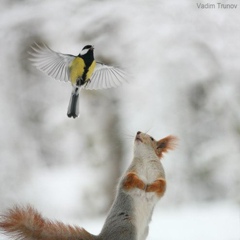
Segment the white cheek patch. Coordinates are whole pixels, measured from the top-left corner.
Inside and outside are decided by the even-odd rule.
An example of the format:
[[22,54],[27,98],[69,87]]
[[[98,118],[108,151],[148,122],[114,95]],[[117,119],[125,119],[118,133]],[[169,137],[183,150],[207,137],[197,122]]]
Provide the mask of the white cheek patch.
[[83,49],[80,54],[83,55],[84,55],[89,51],[88,47],[87,49]]

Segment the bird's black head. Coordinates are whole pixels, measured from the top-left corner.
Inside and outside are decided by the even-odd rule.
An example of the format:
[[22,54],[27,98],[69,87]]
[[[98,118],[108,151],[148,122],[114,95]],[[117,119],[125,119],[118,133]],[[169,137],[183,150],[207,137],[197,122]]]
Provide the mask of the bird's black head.
[[84,55],[88,53],[93,52],[94,48],[92,45],[86,45],[86,47],[85,45],[79,55],[83,56]]

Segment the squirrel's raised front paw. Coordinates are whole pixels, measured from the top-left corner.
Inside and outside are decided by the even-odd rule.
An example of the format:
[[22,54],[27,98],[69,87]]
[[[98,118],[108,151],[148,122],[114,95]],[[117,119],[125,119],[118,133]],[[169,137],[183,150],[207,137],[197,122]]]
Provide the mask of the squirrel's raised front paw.
[[164,193],[166,189],[166,181],[162,178],[160,178],[156,180],[152,183],[148,185],[147,184],[146,191],[147,192],[155,192],[158,196],[162,196]]
[[137,175],[137,174],[133,172],[129,172],[125,177],[123,181],[123,187],[125,190],[129,190],[134,188],[138,188],[142,190],[145,190],[146,185],[145,184]]

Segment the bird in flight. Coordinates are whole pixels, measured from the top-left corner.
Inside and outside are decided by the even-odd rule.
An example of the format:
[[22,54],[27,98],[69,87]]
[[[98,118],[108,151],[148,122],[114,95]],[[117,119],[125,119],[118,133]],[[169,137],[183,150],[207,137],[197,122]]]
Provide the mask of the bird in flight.
[[49,76],[55,79],[67,82],[71,82],[72,86],[72,91],[67,112],[67,116],[75,118],[79,116],[79,94],[82,89],[94,90],[112,88],[117,87],[127,80],[127,73],[120,68],[111,66],[95,61],[94,56],[94,48],[92,45],[88,45],[84,46],[81,52],[76,56],[69,54],[65,54],[54,51],[44,44],[42,46],[36,43],[30,48],[32,49],[29,53],[31,56],[30,60],[36,68],[40,70]]

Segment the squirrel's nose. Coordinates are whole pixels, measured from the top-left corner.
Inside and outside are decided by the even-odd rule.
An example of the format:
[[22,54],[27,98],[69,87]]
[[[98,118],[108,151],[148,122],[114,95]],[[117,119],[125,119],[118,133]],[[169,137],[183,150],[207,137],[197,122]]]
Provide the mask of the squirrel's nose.
[[139,132],[138,130],[137,135],[141,134],[140,130]]

